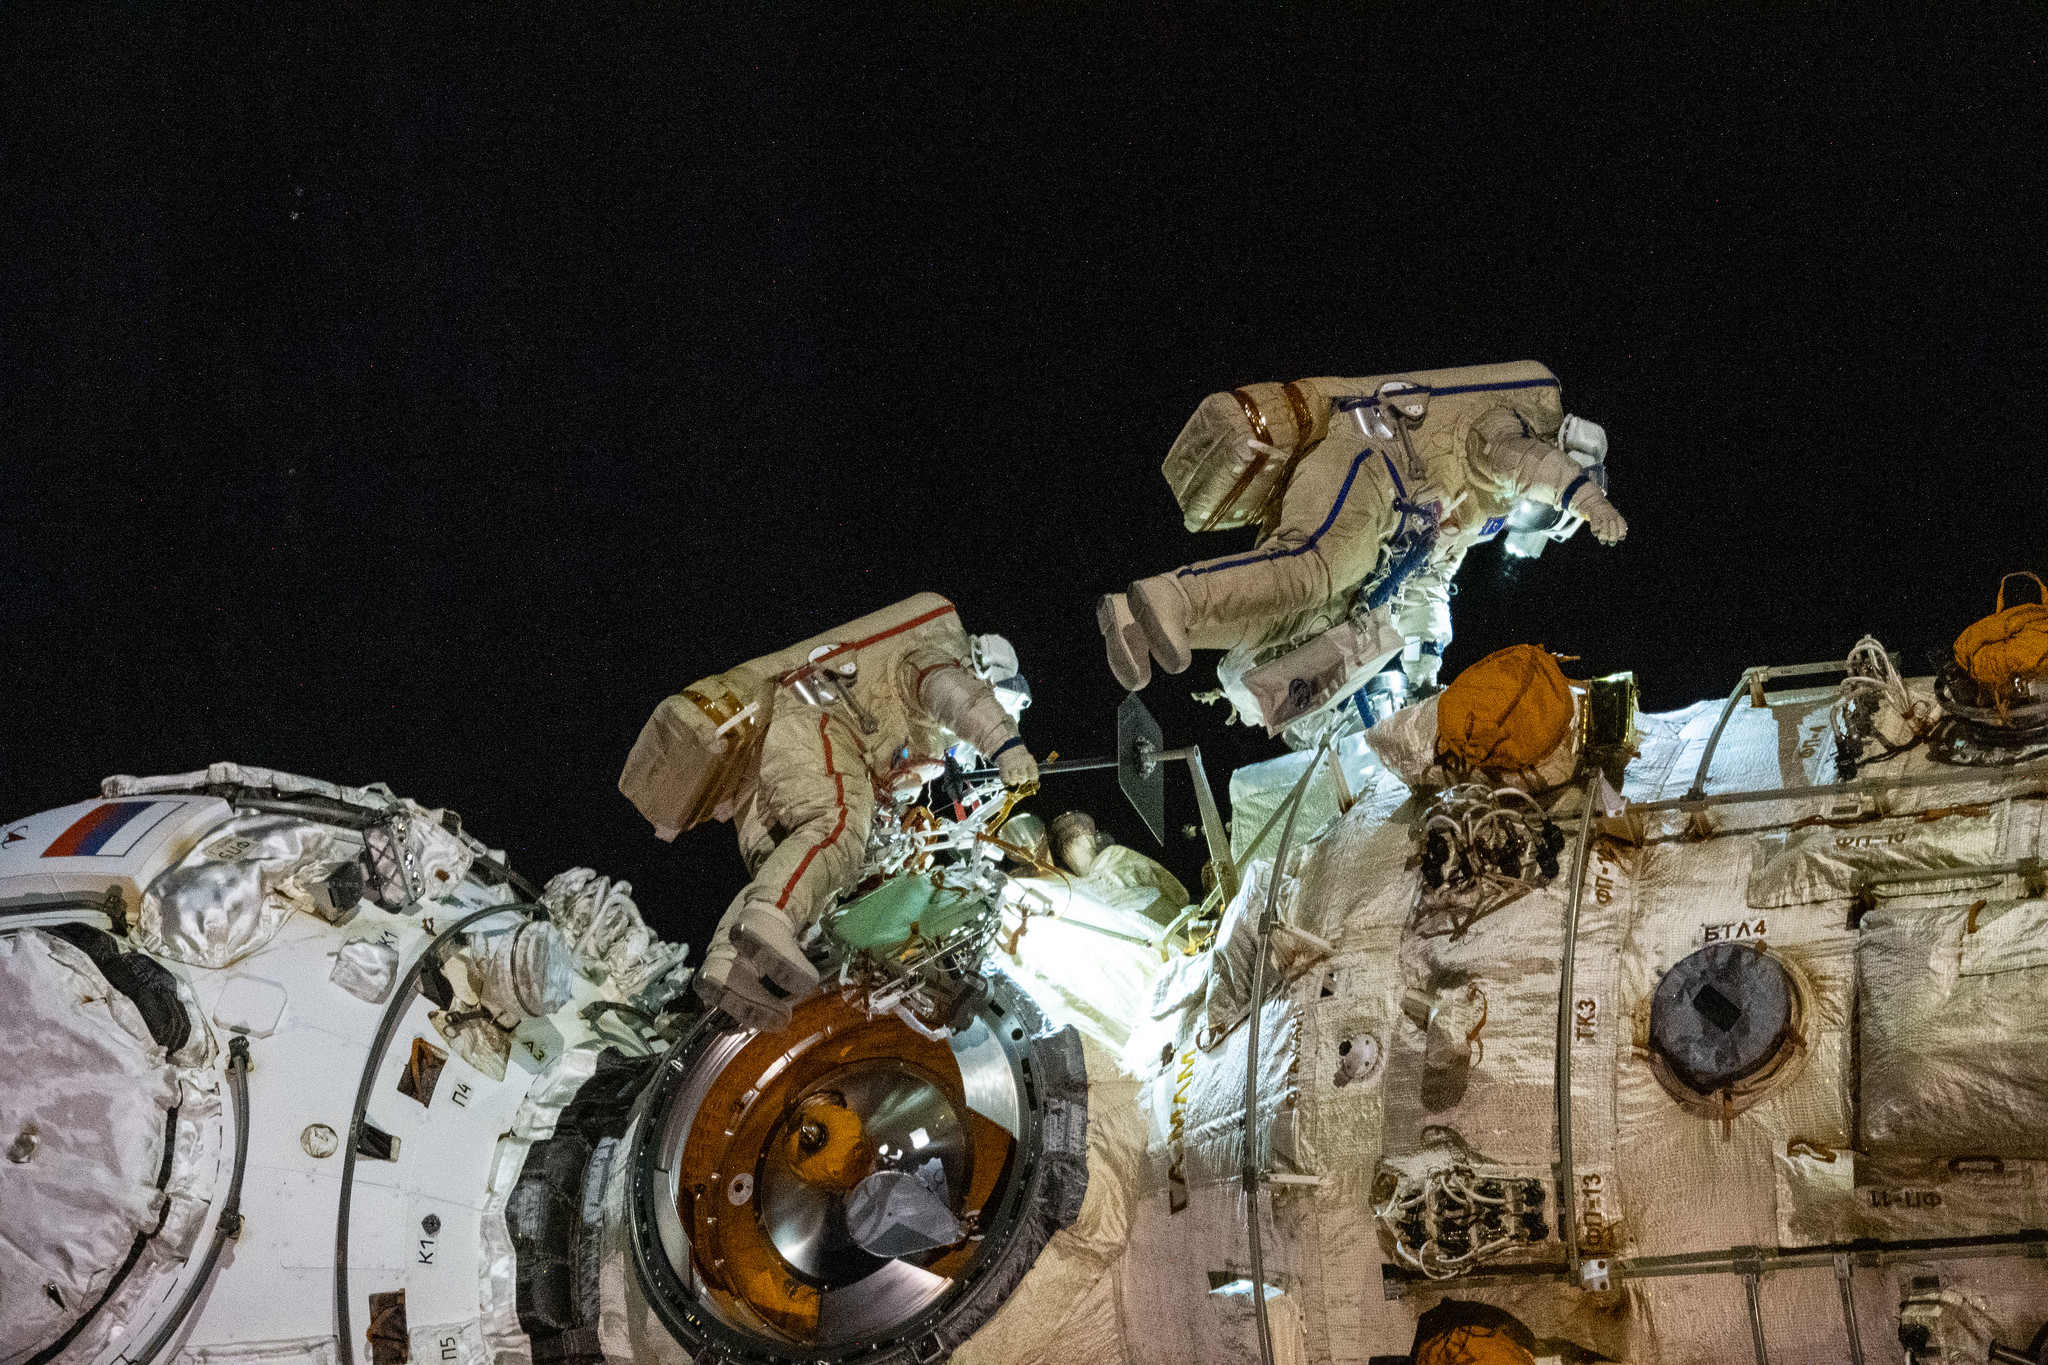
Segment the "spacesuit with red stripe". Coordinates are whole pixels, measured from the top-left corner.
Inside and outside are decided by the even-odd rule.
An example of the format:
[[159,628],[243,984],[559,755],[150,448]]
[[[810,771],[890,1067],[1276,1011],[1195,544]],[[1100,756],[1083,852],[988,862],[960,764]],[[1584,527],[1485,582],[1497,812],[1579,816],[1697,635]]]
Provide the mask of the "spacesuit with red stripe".
[[[1006,783],[1016,786],[1037,780],[1036,765],[990,680],[1005,673],[978,652],[950,611],[895,648],[853,649],[823,661],[829,685],[851,699],[821,705],[795,675],[779,684],[760,752],[758,772],[736,815],[742,851],[754,874],[720,923],[699,977],[701,993],[746,1025],[771,1028],[788,1016],[788,1005],[817,979],[795,943],[859,874],[877,801],[913,792],[943,770],[945,751],[957,738],[996,762]],[[830,668],[851,658],[859,670],[852,680],[836,677]],[[1012,654],[1006,675],[1016,674]]]

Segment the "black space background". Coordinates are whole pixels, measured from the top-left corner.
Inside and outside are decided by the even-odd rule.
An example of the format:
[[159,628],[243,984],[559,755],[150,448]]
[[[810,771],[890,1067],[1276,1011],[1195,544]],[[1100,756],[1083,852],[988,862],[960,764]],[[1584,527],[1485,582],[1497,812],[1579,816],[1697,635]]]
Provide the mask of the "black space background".
[[[1866,629],[1920,657],[1987,609],[1998,572],[2048,564],[2043,429],[2043,14],[2039,7],[1592,7],[1502,22],[1410,7],[1105,6],[1032,11],[602,8],[530,12],[7,6],[0,24],[0,812],[16,815],[89,796],[104,773],[181,771],[224,757],[396,790],[453,808],[536,878],[580,862],[631,879],[656,926],[697,942],[743,878],[725,827],[659,845],[613,785],[648,708],[678,685],[926,587],[952,595],[970,628],[1010,634],[1040,698],[1025,727],[1038,753],[1105,749],[1118,692],[1102,664],[1090,606],[1100,591],[1244,541],[1186,536],[1156,465],[1201,396],[1243,382],[1537,357],[1563,376],[1568,406],[1606,424],[1629,542],[1605,552],[1583,537],[1512,575],[1489,548],[1464,570],[1451,667],[1524,639],[1583,656],[1582,671],[1635,668],[1652,709],[1724,693],[1743,665],[1838,656]],[[1165,681],[1146,694],[1173,741],[1200,740],[1217,772],[1274,751]],[[1072,778],[1037,804],[1090,806],[1129,841],[1141,831],[1105,780]]]

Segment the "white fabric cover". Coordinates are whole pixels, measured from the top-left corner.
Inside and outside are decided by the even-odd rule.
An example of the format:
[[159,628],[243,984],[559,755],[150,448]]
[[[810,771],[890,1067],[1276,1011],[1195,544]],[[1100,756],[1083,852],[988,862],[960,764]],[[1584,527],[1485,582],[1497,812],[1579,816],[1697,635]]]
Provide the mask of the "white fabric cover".
[[849,1234],[864,1251],[885,1259],[958,1243],[963,1235],[962,1226],[949,1209],[943,1166],[935,1157],[913,1171],[887,1170],[873,1172],[855,1187],[845,1206]]
[[1136,849],[1115,843],[1097,849],[1085,875],[1063,874],[1075,891],[1091,902],[1107,908],[1139,915],[1161,926],[1172,921],[1191,899],[1185,886],[1159,862]]
[[221,1155],[232,1140],[222,1111],[224,1101],[219,1071],[186,1064],[178,1072],[177,1129],[172,1165],[165,1189],[169,1204],[157,1234],[145,1244],[141,1257],[59,1359],[65,1362],[96,1361],[150,1305],[160,1303],[198,1244],[213,1200],[224,1189],[227,1175]]
[[571,963],[569,950],[561,930],[548,920],[535,919],[467,934],[470,980],[481,1002],[492,1010],[502,1025],[513,1028],[521,1018],[547,1016],[568,1002],[571,992]]
[[1439,778],[1431,778],[1436,769],[1438,726],[1438,696],[1431,696],[1418,703],[1404,707],[1374,725],[1366,734],[1366,741],[1385,767],[1412,788],[1427,785],[1444,785]]
[[[1322,761],[1321,769],[1306,791],[1294,831],[1294,844],[1305,847],[1339,814],[1340,799],[1356,801],[1390,790],[1405,798],[1406,792],[1371,751],[1365,734],[1347,736],[1333,744]],[[1275,810],[1285,801],[1312,757],[1312,751],[1300,751],[1233,770],[1228,785],[1230,815],[1228,823],[1233,858],[1243,863],[1248,852],[1271,859],[1277,847],[1282,828],[1276,824],[1256,852],[1249,848]],[[1332,767],[1342,764],[1342,796]]]
[[132,1002],[112,989],[84,951],[32,929],[0,935],[0,1029],[11,1042],[5,1085],[0,1087],[0,1150],[32,1125],[40,1145],[25,1163],[0,1158],[0,1363],[10,1365],[39,1351],[97,1302],[139,1235],[156,1227],[165,1205],[156,1181],[163,1162],[166,1111],[178,1102],[178,1079]]
[[386,999],[395,982],[399,956],[395,945],[376,939],[358,939],[345,943],[338,951],[330,979],[344,990],[368,1003],[379,1004]]
[[[1161,964],[1159,950],[1134,939],[1149,940],[1160,926],[1135,909],[1112,907],[1091,893],[1097,883],[1091,878],[1052,877],[1016,880],[1003,903],[1003,929],[998,942],[1009,949],[997,955],[998,965],[1032,997],[1054,1027],[1071,1025],[1093,1041],[1120,1052],[1135,1020],[1144,1017]],[[1111,938],[1086,925],[1107,929],[1124,937]]]
[[689,945],[663,942],[644,922],[632,896],[631,882],[603,877],[590,868],[574,868],[550,878],[540,900],[566,938],[577,969],[594,980],[608,975],[621,994],[633,998],[661,981],[685,962]]
[[136,932],[137,945],[154,954],[200,967],[218,968],[231,965],[267,944],[296,905],[308,899],[293,879],[297,871],[326,857],[334,841],[329,830],[295,817],[260,813],[239,815],[214,831],[175,866],[158,875],[145,894]]

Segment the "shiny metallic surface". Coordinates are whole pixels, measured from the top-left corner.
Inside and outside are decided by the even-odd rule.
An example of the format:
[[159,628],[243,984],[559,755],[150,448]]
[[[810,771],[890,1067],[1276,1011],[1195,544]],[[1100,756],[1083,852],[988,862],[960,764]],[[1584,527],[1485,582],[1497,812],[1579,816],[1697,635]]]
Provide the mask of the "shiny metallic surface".
[[997,836],[1007,846],[1006,854],[1013,863],[1022,864],[1026,869],[1051,865],[1053,855],[1052,843],[1045,824],[1039,817],[1026,813],[1012,815],[1002,826]]
[[[1002,1305],[1005,1293],[1057,1229],[1073,1223],[1085,1183],[1085,1073],[1073,1030],[1049,1030],[1031,999],[998,973],[980,1010],[950,1037],[864,1010],[853,991],[821,991],[796,1007],[784,1031],[694,1032],[662,1063],[643,1112],[626,1136],[633,1287],[685,1351],[744,1365],[859,1358],[902,1365],[959,1344]],[[1045,1116],[1052,1104],[1062,1105],[1057,1147],[1047,1146]]]
[[962,1079],[966,1104],[969,1109],[991,1120],[1015,1138],[1023,1136],[1020,1103],[1015,1080],[1007,1053],[985,1019],[977,1017],[967,1029],[954,1033],[949,1042]]
[[914,1170],[934,1158],[942,1162],[949,1191],[965,1190],[972,1169],[964,1117],[934,1079],[904,1061],[881,1059],[857,1063],[829,1074],[799,1097],[765,1145],[757,1196],[758,1215],[775,1249],[798,1274],[821,1288],[839,1288],[865,1279],[890,1262],[863,1252],[848,1232],[845,1204],[859,1182],[877,1171]]
[[952,1283],[948,1278],[934,1274],[903,1260],[884,1261],[880,1269],[854,1286],[826,1292],[821,1299],[818,1342],[829,1344],[882,1333],[911,1317],[937,1299]]

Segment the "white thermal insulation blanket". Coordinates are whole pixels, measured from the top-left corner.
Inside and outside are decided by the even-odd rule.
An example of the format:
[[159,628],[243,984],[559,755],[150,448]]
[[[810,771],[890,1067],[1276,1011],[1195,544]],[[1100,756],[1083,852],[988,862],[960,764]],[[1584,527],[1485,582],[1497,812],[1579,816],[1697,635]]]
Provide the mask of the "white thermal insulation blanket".
[[1994,1156],[2007,1160],[2048,1158],[2048,901],[2022,900],[1931,909],[1883,907],[1865,917],[1857,957],[1864,976],[1861,1017],[1863,1127],[1872,1152],[1886,1156],[1941,1158]]
[[997,965],[1031,995],[1054,1027],[1069,1025],[1113,1054],[1120,1053],[1129,1039],[1132,1022],[1149,1014],[1154,982],[1162,967],[1159,950],[1149,943],[1160,927],[1140,909],[1113,907],[1096,896],[1088,878],[1026,878],[1013,884],[1019,893],[1006,899]]
[[135,941],[146,951],[195,966],[213,968],[229,966],[265,946],[296,907],[312,903],[294,879],[299,870],[322,863],[335,842],[328,829],[290,816],[243,813],[218,828],[174,866],[157,876],[144,897]]
[[164,1163],[166,1112],[179,1101],[177,1075],[130,1000],[111,988],[86,953],[70,944],[31,929],[0,935],[0,1028],[11,1041],[6,1084],[0,1087],[0,1145],[20,1144],[26,1159],[0,1160],[0,1362],[12,1365],[48,1345],[103,1296],[140,1234],[154,1230],[165,1208],[157,1180]]
[[1106,1365],[1124,1359],[1114,1270],[1130,1239],[1137,1194],[1136,1180],[1144,1159],[1144,1124],[1137,1108],[1138,1083],[1121,1069],[1112,1053],[1085,1039],[1083,1049],[1089,1084],[1087,1144],[1087,1190],[1077,1222],[1053,1235],[1033,1266],[996,1315],[951,1357],[955,1365]]

